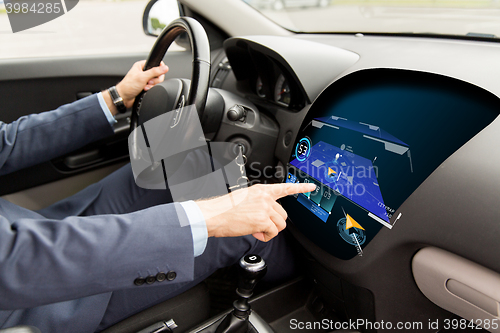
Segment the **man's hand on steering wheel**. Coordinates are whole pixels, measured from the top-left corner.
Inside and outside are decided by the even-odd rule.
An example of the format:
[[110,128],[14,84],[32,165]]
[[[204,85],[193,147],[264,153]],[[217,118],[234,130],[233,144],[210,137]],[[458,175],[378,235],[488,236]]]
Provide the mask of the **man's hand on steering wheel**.
[[[160,66],[144,71],[143,70],[146,60],[135,62],[121,82],[116,85],[117,92],[122,98],[125,105],[127,108],[131,108],[137,95],[142,91],[146,91],[150,89],[155,85],[164,81],[165,73],[167,73],[169,69],[162,61]],[[111,96],[107,90],[102,92],[105,101],[109,109],[113,115],[117,115],[118,111],[112,101]]]

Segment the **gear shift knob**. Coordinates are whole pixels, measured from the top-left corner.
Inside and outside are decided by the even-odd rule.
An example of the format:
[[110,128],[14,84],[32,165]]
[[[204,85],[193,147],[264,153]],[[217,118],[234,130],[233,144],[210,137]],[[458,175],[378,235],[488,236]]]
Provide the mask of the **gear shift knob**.
[[267,271],[267,266],[264,260],[258,255],[248,254],[241,258],[239,262],[239,275],[238,288],[237,292],[240,296],[247,297],[251,296],[254,288],[259,281],[263,278]]
[[233,304],[233,309],[232,313],[227,315],[217,328],[216,333],[245,333],[249,331],[249,323],[250,307],[248,300],[252,295],[255,286],[267,272],[267,267],[265,262],[259,255],[248,254],[241,258],[239,262],[238,287],[236,291],[238,298]]

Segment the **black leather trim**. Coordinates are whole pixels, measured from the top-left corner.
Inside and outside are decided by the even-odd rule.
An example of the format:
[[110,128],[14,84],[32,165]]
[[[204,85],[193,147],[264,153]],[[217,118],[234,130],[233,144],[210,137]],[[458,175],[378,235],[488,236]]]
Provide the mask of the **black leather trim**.
[[[159,65],[168,49],[177,37],[182,33],[186,32],[190,41],[192,53],[192,74],[190,87],[187,100],[187,105],[195,105],[201,120],[204,112],[208,92],[210,75],[210,47],[207,35],[202,25],[194,19],[189,17],[181,17],[170,23],[162,32],[157,39],[149,55],[145,65],[144,70],[150,69]],[[131,121],[131,130],[136,128],[138,121],[137,111],[140,106],[144,92],[136,98],[133,109]]]

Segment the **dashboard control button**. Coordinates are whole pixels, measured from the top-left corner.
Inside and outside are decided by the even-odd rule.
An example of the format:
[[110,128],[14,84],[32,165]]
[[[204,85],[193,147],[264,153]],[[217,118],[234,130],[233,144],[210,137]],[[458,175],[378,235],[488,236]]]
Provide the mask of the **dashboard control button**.
[[234,105],[228,110],[227,115],[228,119],[232,121],[244,121],[244,119],[246,115],[246,111],[243,106],[239,105]]

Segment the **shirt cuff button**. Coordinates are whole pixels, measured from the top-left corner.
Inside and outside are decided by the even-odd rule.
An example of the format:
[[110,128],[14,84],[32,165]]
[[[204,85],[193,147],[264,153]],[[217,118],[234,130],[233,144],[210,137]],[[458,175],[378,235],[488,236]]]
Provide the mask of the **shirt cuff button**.
[[138,279],[137,277],[134,281],[134,283],[136,286],[140,286],[142,285],[147,281],[144,278],[140,277]]
[[165,273],[161,272],[159,272],[156,276],[156,280],[159,282],[163,282],[167,277]]
[[171,281],[175,279],[177,274],[176,273],[175,271],[169,271],[166,276],[167,280],[170,281]]

